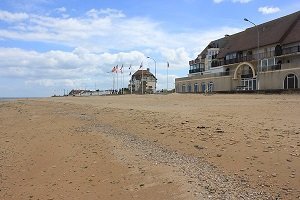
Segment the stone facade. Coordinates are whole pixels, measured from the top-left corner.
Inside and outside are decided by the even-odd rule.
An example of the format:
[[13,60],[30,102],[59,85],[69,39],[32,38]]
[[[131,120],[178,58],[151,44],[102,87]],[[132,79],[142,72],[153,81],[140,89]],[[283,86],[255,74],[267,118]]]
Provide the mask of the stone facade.
[[150,72],[149,68],[146,70],[141,69],[135,72],[132,76],[129,84],[128,87],[131,92],[131,89],[133,93],[137,93],[141,94],[148,93],[154,93],[155,91],[156,81],[157,81],[154,75]]
[[249,91],[262,90],[295,89],[300,88],[300,35],[298,31],[300,28],[300,11],[290,15],[259,25],[248,29],[242,32],[213,41],[200,53],[196,59],[189,62],[190,68],[188,76],[175,79],[176,92],[180,93],[189,92],[193,93],[213,91],[235,91],[240,90]]

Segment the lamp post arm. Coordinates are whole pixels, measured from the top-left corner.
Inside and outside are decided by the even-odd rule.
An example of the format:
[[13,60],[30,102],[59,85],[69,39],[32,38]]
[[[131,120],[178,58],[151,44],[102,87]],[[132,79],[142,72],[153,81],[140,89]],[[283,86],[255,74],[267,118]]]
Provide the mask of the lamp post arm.
[[260,46],[260,40],[259,29],[257,25],[251,21],[246,18],[244,18],[244,21],[246,21],[250,23],[255,26],[255,27],[257,31],[257,87],[258,91],[260,88],[259,77],[260,79],[259,75],[260,71],[260,58],[259,54]]

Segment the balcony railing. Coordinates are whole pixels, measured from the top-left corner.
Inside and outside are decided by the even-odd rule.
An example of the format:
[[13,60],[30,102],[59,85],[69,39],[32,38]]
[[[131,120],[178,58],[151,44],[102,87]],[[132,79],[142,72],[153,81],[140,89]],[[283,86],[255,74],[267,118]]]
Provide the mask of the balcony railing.
[[295,46],[287,48],[282,49],[282,53],[283,55],[295,53],[300,52],[300,45],[296,46]]
[[[211,65],[213,67],[218,67],[220,66],[233,64],[243,62],[254,61],[258,59],[259,56],[259,60],[267,58],[270,58],[275,56],[275,51],[269,51],[267,52],[244,56],[239,55],[238,54],[236,58],[225,60],[214,59],[214,56]],[[295,46],[287,48],[283,48],[282,51],[281,55],[286,55],[300,52],[300,45],[296,46]],[[196,60],[194,60],[189,62],[190,66],[193,62],[194,64]],[[192,73],[196,73],[194,72],[189,72]]]
[[[224,72],[211,73],[201,74],[200,76],[204,78],[214,77],[229,76],[230,74],[230,72],[228,71]],[[197,75],[198,77],[198,74]]]
[[195,68],[197,69],[193,69],[189,70],[189,74],[201,72],[205,71],[205,69],[203,68]]
[[224,63],[225,65],[237,63],[242,62],[251,61],[255,59],[252,55],[247,55],[249,56],[241,56],[233,59],[225,60]]
[[191,65],[200,63],[200,59],[197,58],[194,60],[189,61],[189,65],[191,66]]
[[236,58],[225,60],[216,60],[212,61],[211,67],[216,67],[226,65],[238,63],[243,62],[255,60],[254,56],[253,55],[250,55],[246,56],[241,56]]
[[280,70],[281,70],[281,65],[279,64],[275,64],[277,65],[267,66],[261,67],[261,72],[271,71]]

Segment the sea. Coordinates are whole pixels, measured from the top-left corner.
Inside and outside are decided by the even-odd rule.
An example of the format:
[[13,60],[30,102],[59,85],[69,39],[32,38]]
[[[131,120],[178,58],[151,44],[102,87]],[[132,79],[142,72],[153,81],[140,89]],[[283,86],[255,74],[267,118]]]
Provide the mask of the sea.
[[13,101],[21,99],[23,100],[26,99],[31,99],[44,98],[42,97],[0,97],[0,101]]
[[13,101],[19,99],[19,98],[3,97],[5,98],[1,97],[0,96],[0,101]]

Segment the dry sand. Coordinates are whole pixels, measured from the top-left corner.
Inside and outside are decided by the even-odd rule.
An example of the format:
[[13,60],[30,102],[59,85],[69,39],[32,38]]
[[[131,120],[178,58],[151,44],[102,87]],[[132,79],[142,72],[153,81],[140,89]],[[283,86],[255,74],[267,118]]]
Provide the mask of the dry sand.
[[218,94],[209,96],[171,94],[173,95],[137,95],[93,97],[74,97],[18,100],[14,101],[0,102],[0,199],[139,199],[300,199],[300,95],[222,95]]

